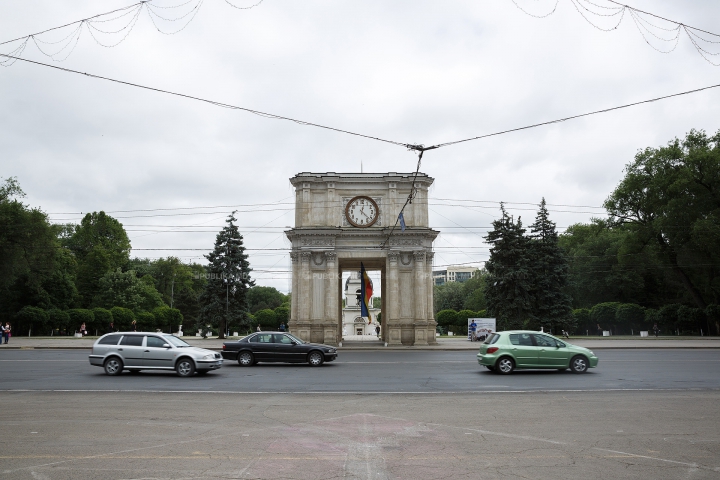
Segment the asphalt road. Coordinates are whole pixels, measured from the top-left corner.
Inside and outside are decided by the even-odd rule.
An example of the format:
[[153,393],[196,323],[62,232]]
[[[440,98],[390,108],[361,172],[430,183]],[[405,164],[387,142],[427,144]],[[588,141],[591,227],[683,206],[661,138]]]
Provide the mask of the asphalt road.
[[0,352],[1,390],[66,390],[83,391],[87,390],[158,391],[198,391],[270,393],[431,393],[529,391],[575,391],[720,389],[720,350],[647,350],[601,350],[599,366],[582,375],[553,371],[518,371],[508,376],[495,375],[477,364],[474,352],[384,351],[361,351],[343,352],[337,361],[315,368],[302,364],[261,364],[251,367],[239,367],[235,362],[227,361],[222,368],[203,377],[179,378],[172,373],[144,371],[138,374],[125,373],[118,377],[107,377],[101,368],[89,365],[86,351],[44,350],[10,350]]
[[144,373],[109,377],[87,362],[87,352],[50,350],[0,351],[0,478],[29,480],[154,479],[350,479],[354,480],[516,478],[549,479],[605,478],[620,479],[715,479],[720,477],[720,421],[716,412],[720,394],[720,350],[605,350],[600,352],[600,367],[584,375],[553,372],[519,372],[508,377],[492,374],[476,364],[472,352],[344,352],[339,361],[316,369],[305,365],[261,365],[244,369],[232,363],[206,376],[181,379],[170,373]]

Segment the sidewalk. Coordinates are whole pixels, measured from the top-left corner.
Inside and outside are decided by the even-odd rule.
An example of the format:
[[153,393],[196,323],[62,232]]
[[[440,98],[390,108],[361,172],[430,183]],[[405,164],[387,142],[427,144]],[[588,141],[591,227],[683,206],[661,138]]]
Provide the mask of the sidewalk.
[[[614,339],[595,337],[584,338],[580,337],[568,339],[569,343],[595,350],[606,349],[641,349],[645,348],[706,349],[720,349],[720,337],[674,337],[673,336],[654,338],[627,337]],[[97,337],[76,338],[72,337],[12,337],[9,344],[0,345],[0,351],[7,349],[81,349],[90,350]],[[354,345],[339,347],[340,351],[363,350],[393,350],[478,351],[480,342],[471,342],[464,338],[438,338],[438,344],[431,346],[395,346],[383,347]],[[223,342],[238,340],[233,338],[227,340],[220,340],[216,338],[203,339],[199,337],[186,336],[182,339],[194,346],[215,350],[221,350]]]

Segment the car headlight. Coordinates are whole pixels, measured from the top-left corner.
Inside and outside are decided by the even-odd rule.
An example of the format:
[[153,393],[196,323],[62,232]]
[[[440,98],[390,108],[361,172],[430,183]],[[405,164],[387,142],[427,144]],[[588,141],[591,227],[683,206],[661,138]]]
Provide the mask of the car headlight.
[[214,359],[214,354],[208,354],[204,356],[203,355],[202,359]]
[[330,348],[325,351],[328,353],[335,353],[336,350],[334,348]]

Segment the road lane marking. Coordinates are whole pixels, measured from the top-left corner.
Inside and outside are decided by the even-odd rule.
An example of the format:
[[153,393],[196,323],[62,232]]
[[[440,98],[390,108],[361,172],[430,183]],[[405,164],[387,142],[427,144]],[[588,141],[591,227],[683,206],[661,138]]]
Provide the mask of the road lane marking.
[[[423,391],[368,391],[364,390],[350,391],[324,391],[320,390],[304,391],[235,391],[219,390],[215,391],[201,390],[171,390],[129,389],[0,389],[0,393],[31,393],[35,392],[48,393],[142,393],[191,394],[274,395],[406,395],[410,394],[417,395],[450,395],[478,393],[483,394],[500,394],[509,393],[513,394],[542,393],[585,393],[608,392],[715,392],[720,391],[720,387],[692,388],[609,388],[587,389],[524,389],[491,391],[487,390]],[[482,388],[494,388],[488,385]]]

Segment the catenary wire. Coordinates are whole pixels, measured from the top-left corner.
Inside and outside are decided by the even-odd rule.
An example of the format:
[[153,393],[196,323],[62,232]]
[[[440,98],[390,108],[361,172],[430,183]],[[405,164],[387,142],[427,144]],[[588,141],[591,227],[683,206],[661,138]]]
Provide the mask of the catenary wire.
[[267,118],[288,121],[305,126],[310,126],[395,145],[419,152],[419,157],[426,151],[467,142],[530,129],[617,110],[699,92],[719,87],[720,84],[716,84],[668,95],[608,108],[525,126],[458,140],[442,143],[427,147],[420,144],[405,143],[350,131],[338,128],[260,111],[244,107],[237,106],[180,93],[142,85],[84,72],[0,53],[0,56],[17,61],[21,61],[102,80],[198,101],[224,108],[242,111]]

